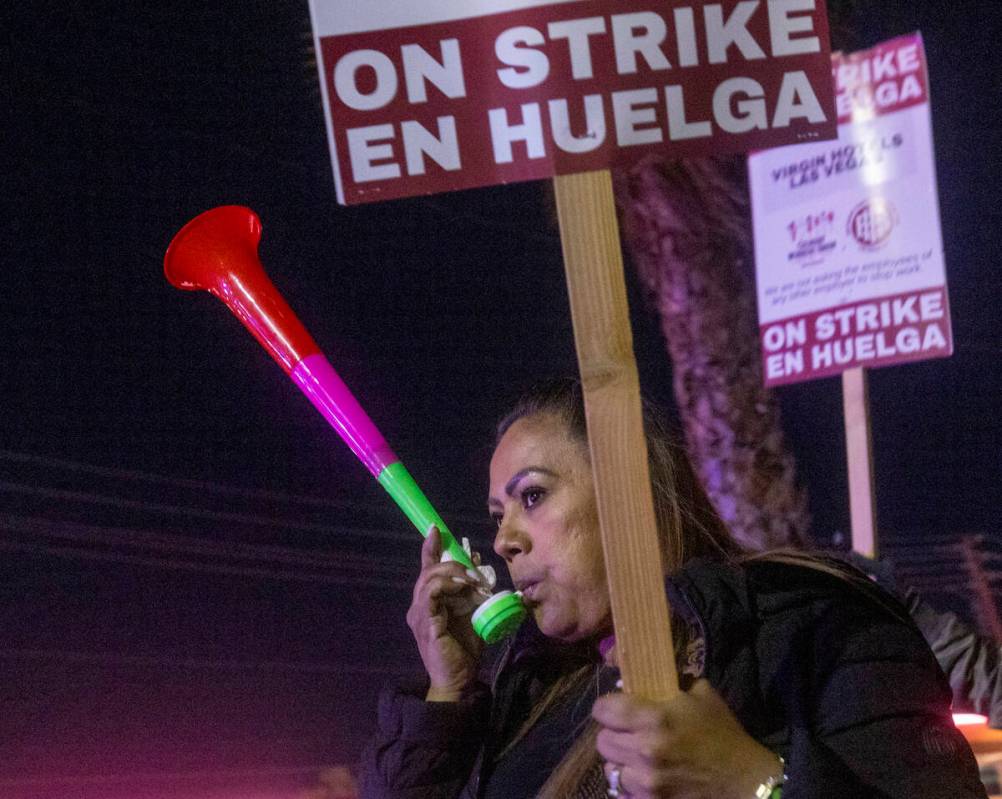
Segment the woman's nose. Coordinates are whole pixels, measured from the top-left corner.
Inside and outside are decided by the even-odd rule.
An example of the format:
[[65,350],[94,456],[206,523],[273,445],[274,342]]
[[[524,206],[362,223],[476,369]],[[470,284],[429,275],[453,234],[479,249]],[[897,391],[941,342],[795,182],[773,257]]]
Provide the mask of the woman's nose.
[[509,562],[518,554],[527,551],[524,536],[520,535],[509,520],[505,517],[500,525],[493,544],[493,549],[498,556]]

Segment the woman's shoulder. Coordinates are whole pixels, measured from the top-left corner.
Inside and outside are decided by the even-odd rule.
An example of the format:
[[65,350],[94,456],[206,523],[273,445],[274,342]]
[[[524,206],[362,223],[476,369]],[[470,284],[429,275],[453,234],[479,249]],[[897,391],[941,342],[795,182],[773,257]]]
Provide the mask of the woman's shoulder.
[[735,562],[696,560],[686,564],[669,582],[669,597],[675,611],[696,619],[704,634],[708,650],[718,658],[735,658],[742,652],[757,652],[758,659],[801,657],[823,667],[848,657],[864,660],[903,659],[934,665],[932,655],[903,605],[859,571],[844,562],[828,556],[807,556],[796,553],[777,553]]
[[[944,784],[973,785],[969,762],[960,761],[963,744],[949,720],[950,690],[929,648],[901,605],[862,573],[834,559],[806,557],[797,553],[777,553],[737,563],[702,561],[689,563],[672,578],[673,604],[686,602],[704,627],[704,676],[714,686],[750,734],[771,748],[784,752],[806,794],[821,795],[833,785],[832,756],[859,767],[873,786],[888,785],[887,796],[913,795],[916,784],[922,796],[960,795],[941,791]],[[906,788],[899,772],[872,765],[894,762],[911,759],[921,777]]]
[[826,554],[813,555],[784,551],[773,553],[765,553],[741,560],[724,561],[705,558],[690,560],[668,582],[692,601],[709,609],[721,605],[727,606],[729,612],[762,619],[778,614],[804,612],[816,615],[824,606],[835,604],[842,608],[888,616],[901,620],[908,620],[907,610],[895,597],[878,586],[863,573],[840,558]]

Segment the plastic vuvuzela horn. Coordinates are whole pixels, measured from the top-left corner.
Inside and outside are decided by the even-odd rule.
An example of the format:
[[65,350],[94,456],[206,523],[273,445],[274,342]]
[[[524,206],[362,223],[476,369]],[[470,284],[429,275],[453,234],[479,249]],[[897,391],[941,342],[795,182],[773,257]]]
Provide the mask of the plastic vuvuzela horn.
[[[188,290],[205,289],[224,302],[309,399],[424,536],[433,524],[439,529],[445,551],[453,559],[472,569],[473,563],[323,353],[269,279],[256,255],[261,235],[261,222],[253,210],[238,206],[221,206],[199,215],[177,233],[166,252],[164,267],[167,280],[176,287]],[[477,609],[472,618],[474,629],[487,642],[496,641],[513,631],[526,615],[519,595],[505,590],[492,596]]]

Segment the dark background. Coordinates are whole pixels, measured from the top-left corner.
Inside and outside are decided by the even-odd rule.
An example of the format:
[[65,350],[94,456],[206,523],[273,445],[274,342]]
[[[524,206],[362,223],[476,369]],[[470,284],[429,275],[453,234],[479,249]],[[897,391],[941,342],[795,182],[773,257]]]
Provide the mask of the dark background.
[[[403,616],[416,568],[418,537],[306,401],[215,298],[175,291],[162,279],[162,256],[173,233],[201,210],[225,203],[250,205],[264,221],[261,258],[275,282],[453,528],[484,544],[490,536],[482,499],[492,422],[519,389],[541,376],[574,372],[575,361],[557,232],[545,186],[528,184],[350,208],[336,205],[305,3],[218,2],[27,4],[5,10],[2,229],[0,416],[0,797],[281,796],[313,781],[320,765],[353,761],[374,722],[375,691],[388,678],[416,665]],[[954,358],[873,372],[871,382],[879,519],[887,543],[934,542],[943,586],[960,567],[953,544],[964,533],[997,541],[1002,442],[997,418],[1002,381],[998,226],[1002,219],[999,18],[996,4],[880,1],[853,17],[863,45],[921,28],[931,65],[935,135],[956,352]],[[810,497],[818,541],[843,538],[848,528],[839,380],[826,380],[782,389],[784,425]],[[631,281],[637,355],[645,391],[670,405],[672,376],[651,311]]]

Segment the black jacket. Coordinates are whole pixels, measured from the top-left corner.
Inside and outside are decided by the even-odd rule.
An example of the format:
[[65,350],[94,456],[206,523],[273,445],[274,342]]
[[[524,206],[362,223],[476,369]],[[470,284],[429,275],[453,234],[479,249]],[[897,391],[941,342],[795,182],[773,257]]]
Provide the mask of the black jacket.
[[[949,716],[950,691],[929,649],[901,606],[862,579],[856,583],[810,568],[760,560],[738,567],[707,561],[693,561],[667,582],[672,610],[694,633],[682,670],[709,679],[751,736],[786,758],[788,778],[783,799],[858,797],[906,799],[986,797],[972,753]],[[498,671],[460,703],[424,703],[424,685],[397,686],[380,697],[378,735],[362,761],[362,799],[445,799],[480,796],[532,797],[567,747],[567,735],[586,718],[594,692],[556,708],[500,763],[491,754],[492,739],[510,729],[510,716],[520,714],[558,666],[551,657],[534,655],[524,633],[508,649]],[[606,668],[598,675],[601,691],[616,679]]]

